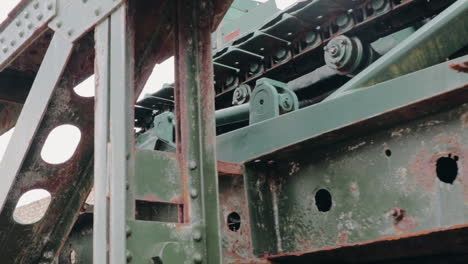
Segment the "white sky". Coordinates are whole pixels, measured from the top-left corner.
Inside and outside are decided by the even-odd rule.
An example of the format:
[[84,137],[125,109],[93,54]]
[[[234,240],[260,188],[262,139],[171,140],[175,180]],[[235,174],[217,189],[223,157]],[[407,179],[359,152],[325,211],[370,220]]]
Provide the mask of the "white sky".
[[[41,152],[43,159],[53,164],[58,164],[64,162],[70,158],[79,142],[81,136],[79,130],[72,126],[57,127],[55,133],[51,133],[50,138],[47,139],[47,143]],[[171,58],[156,66],[140,97],[141,98],[148,93],[152,93],[161,88],[164,83],[170,83],[174,82],[174,60]],[[17,206],[24,205],[51,195],[42,189],[37,191],[31,191],[22,196]],[[94,75],[76,87],[75,92],[82,96],[94,96]],[[9,12],[15,7],[19,0],[0,0],[0,21],[5,20]],[[0,159],[2,158],[7,147],[7,145],[15,129],[12,129],[0,137]],[[278,8],[283,9],[299,0],[275,0]],[[264,2],[267,0],[255,0],[260,2]]]

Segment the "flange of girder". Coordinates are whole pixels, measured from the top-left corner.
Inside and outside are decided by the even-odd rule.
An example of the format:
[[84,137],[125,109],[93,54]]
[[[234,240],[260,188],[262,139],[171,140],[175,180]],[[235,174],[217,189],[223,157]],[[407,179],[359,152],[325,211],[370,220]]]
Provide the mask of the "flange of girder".
[[74,42],[93,27],[97,23],[109,15],[114,10],[121,5],[124,0],[58,0],[58,12],[56,17],[49,23],[49,27],[64,36],[69,41]]
[[4,27],[3,25],[0,35],[0,70],[2,70],[18,55],[33,42],[38,35],[37,32],[43,30],[47,24],[57,13],[57,0],[51,0],[43,1],[35,0],[26,5],[23,9],[15,18],[10,20]]

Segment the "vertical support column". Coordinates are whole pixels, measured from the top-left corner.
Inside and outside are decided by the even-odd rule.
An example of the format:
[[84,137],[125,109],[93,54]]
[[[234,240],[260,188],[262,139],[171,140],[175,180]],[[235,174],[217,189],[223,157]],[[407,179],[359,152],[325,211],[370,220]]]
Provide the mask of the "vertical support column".
[[108,263],[108,250],[107,246],[108,238],[107,226],[108,212],[108,204],[107,200],[108,188],[108,156],[109,130],[109,69],[110,65],[109,54],[110,47],[109,38],[109,29],[110,23],[108,18],[96,26],[95,33],[95,74],[96,78],[95,105],[95,132],[94,143],[95,147],[94,162],[94,188],[95,198],[93,224],[93,263]]
[[[128,257],[126,253],[126,195],[128,182],[133,176],[134,147],[133,128],[134,120],[133,105],[134,101],[133,72],[133,60],[131,60],[131,44],[127,21],[127,4],[122,4],[110,17],[102,22],[96,29],[96,65],[97,75],[95,139],[95,191],[96,201],[94,225],[93,263],[101,263],[122,264],[127,262]],[[107,206],[107,192],[109,197],[109,203]],[[110,254],[107,257],[107,246]]]
[[134,121],[133,107],[134,99],[134,90],[132,77],[133,75],[133,60],[131,60],[131,55],[130,36],[127,24],[127,4],[125,3],[111,15],[110,20],[110,100],[110,157],[111,161],[110,171],[111,175],[110,180],[110,216],[109,241],[110,249],[109,258],[111,264],[126,263],[126,193],[128,180],[133,177],[134,143],[133,133]]
[[185,216],[187,222],[192,223],[194,247],[193,259],[194,263],[222,263],[220,236],[220,221],[215,146],[215,129],[213,72],[211,50],[212,2],[208,0],[176,0],[176,85],[175,90],[177,125],[177,153],[181,170],[181,176],[185,186],[186,208]]

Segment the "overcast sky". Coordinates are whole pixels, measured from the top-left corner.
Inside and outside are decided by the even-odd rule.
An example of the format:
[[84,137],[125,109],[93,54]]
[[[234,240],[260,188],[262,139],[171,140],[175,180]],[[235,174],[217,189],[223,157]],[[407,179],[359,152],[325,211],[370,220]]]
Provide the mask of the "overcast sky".
[[[50,163],[58,164],[67,160],[73,154],[74,150],[80,139],[80,131],[74,127],[65,125],[57,128],[50,136],[47,140],[45,146],[41,152],[43,158]],[[164,83],[172,83],[174,80],[174,62],[172,57],[166,61],[156,66],[142,93],[141,97],[148,93],[152,93],[161,88]],[[75,90],[81,96],[94,96],[94,76],[93,76],[76,87]],[[42,190],[31,192],[21,198],[18,204],[19,206],[27,204],[42,198],[47,197],[48,193]],[[20,0],[0,0],[0,21],[3,21],[18,2]],[[0,159],[2,158],[6,149],[8,143],[15,129],[13,129],[0,136]],[[278,8],[282,9],[296,2],[298,0],[275,0]],[[255,0],[260,2],[264,2],[267,0]]]

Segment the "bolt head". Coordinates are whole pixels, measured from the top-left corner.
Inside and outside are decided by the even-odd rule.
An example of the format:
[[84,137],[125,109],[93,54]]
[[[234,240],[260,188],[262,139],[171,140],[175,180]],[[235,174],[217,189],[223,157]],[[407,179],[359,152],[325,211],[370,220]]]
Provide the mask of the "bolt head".
[[199,253],[195,253],[193,257],[193,263],[197,264],[202,263],[203,258],[201,254]]
[[193,187],[190,191],[190,195],[192,199],[194,199],[198,197],[198,191],[194,188]]
[[132,261],[133,257],[130,251],[127,250],[126,255],[126,259],[128,263]]
[[195,170],[197,167],[197,163],[194,161],[192,159],[189,163],[189,167],[191,170]]
[[202,240],[202,235],[201,231],[197,230],[195,232],[194,230],[193,237],[194,241],[197,241],[198,242]]
[[126,236],[129,237],[131,236],[132,232],[131,228],[127,225],[126,228]]

